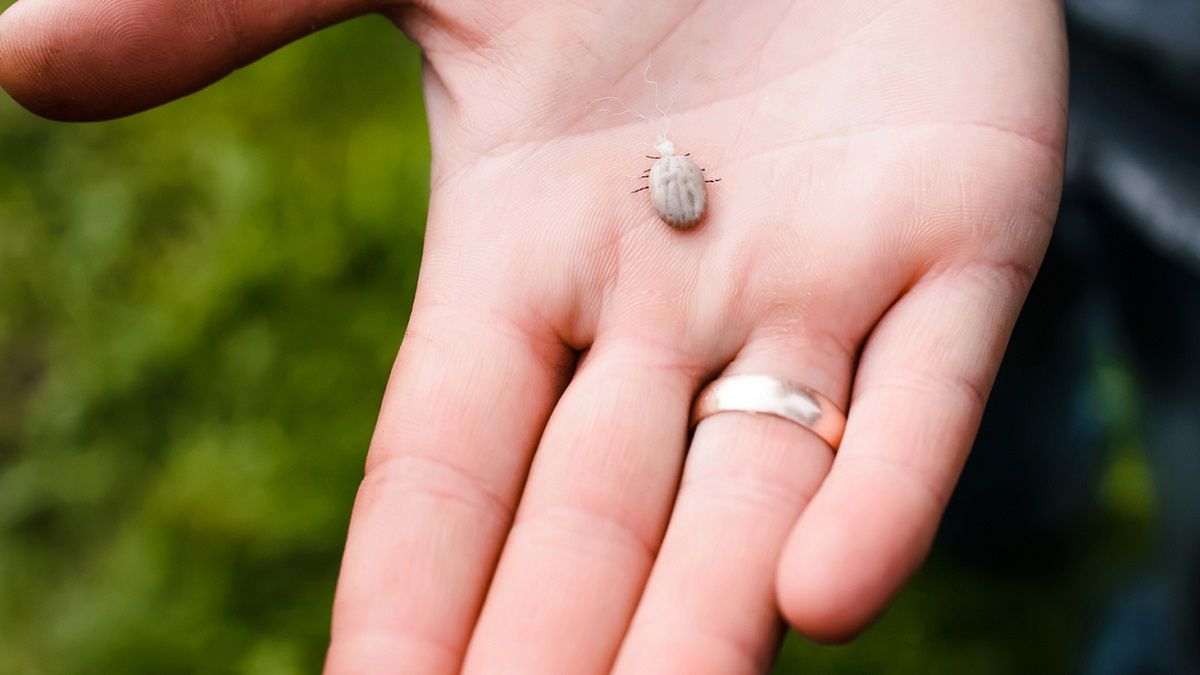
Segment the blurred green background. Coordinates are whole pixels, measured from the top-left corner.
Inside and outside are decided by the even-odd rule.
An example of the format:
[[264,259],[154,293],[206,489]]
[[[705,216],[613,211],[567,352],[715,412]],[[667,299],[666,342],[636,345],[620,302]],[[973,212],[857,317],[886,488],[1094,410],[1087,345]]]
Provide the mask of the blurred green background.
[[[82,126],[37,120],[5,97],[0,107],[0,673],[305,673],[319,670],[344,532],[384,383],[404,328],[418,269],[427,196],[429,151],[420,96],[418,52],[384,20],[370,16],[324,32],[263,60],[196,96],[126,120]],[[1048,673],[1069,671],[1099,612],[1104,592],[1131,569],[1148,546],[1153,492],[1131,432],[1117,441],[1096,516],[1053,565],[1004,574],[973,569],[939,552],[879,625],[850,646],[820,647],[790,636],[777,669],[780,673]],[[1104,374],[1114,414],[1131,419],[1125,382],[1116,368]]]

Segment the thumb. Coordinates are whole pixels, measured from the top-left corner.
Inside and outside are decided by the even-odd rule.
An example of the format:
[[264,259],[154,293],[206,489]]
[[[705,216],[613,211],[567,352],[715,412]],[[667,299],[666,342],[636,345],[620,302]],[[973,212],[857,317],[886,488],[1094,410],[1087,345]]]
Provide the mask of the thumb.
[[52,119],[79,121],[119,117],[150,108],[200,89],[236,69],[305,34],[374,9],[377,0],[117,0],[19,0],[0,16],[0,85],[29,110]]

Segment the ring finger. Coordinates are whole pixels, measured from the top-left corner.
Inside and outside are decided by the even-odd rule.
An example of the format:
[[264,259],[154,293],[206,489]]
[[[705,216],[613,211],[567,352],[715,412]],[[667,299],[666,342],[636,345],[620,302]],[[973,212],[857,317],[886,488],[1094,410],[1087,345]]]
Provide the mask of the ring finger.
[[[776,417],[738,412],[710,416],[697,425],[668,532],[617,662],[616,673],[755,673],[767,671],[783,629],[775,601],[774,572],[788,532],[830,468],[834,453],[825,441],[799,424]],[[750,343],[724,374],[765,374],[807,386],[842,404],[848,395],[851,355],[834,343],[814,339],[785,345],[774,339]]]

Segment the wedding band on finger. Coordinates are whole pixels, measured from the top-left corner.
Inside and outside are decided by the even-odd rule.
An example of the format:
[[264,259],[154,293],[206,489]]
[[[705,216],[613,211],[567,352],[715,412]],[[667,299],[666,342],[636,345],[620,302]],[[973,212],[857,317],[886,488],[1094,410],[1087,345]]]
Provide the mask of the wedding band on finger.
[[734,375],[719,378],[707,385],[696,399],[691,418],[692,428],[705,418],[719,413],[738,412],[770,415],[790,421],[813,432],[836,452],[840,444],[846,421],[845,414],[828,398],[806,387],[767,375]]

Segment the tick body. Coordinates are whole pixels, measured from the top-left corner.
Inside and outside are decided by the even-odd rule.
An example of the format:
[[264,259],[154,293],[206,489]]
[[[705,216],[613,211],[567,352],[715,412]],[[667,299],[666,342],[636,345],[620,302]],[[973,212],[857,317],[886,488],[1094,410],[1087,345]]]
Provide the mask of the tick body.
[[657,145],[660,155],[651,167],[648,176],[649,181],[648,188],[652,202],[661,219],[669,225],[679,229],[689,229],[697,225],[703,216],[706,208],[706,183],[715,181],[706,181],[699,166],[686,156],[675,154],[673,145],[668,140]]

